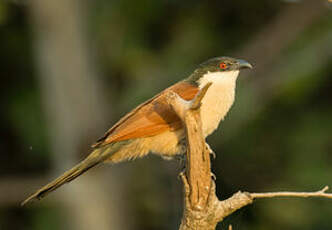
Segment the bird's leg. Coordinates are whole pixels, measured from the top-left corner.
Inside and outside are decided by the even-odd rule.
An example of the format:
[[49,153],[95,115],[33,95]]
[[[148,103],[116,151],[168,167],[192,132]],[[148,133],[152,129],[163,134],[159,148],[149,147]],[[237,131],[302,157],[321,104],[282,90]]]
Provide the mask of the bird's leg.
[[179,173],[178,177],[181,178],[181,174],[185,173],[186,167],[186,155],[184,154],[179,154],[181,155],[176,155],[176,159],[178,160],[180,169],[180,173]]
[[178,145],[179,149],[179,151],[177,155],[176,154],[176,159],[178,159],[179,165],[181,169],[181,172],[184,172],[186,167],[186,152],[187,150],[186,139],[181,139],[183,140],[180,140]]
[[216,159],[216,154],[215,153],[211,148],[208,143],[205,142],[205,146],[206,148],[212,156],[213,159]]
[[[212,156],[213,160],[214,159],[216,158],[216,154],[215,153],[211,148],[208,143],[205,142],[205,146],[206,148]],[[211,171],[211,176],[214,181],[216,181],[216,175],[212,172]]]
[[186,161],[186,155],[184,154],[179,154],[181,155],[176,155],[176,159],[177,159],[179,163],[179,167],[180,166],[182,170],[181,171],[184,169],[185,169]]
[[185,198],[185,203],[186,205],[191,203],[189,203],[189,202],[190,186],[185,173],[184,171],[180,173],[179,176],[179,177],[182,181],[184,186]]

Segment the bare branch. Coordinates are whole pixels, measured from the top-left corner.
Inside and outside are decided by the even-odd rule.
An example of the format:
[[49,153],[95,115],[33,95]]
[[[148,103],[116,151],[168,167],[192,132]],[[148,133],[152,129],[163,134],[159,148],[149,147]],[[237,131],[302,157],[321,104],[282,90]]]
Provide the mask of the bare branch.
[[206,93],[208,89],[212,84],[213,83],[209,82],[199,91],[193,100],[189,101],[187,101],[183,99],[173,91],[170,91],[166,97],[167,102],[184,123],[185,123],[185,113],[189,110],[195,110],[200,108],[201,102]]
[[211,82],[208,82],[199,92],[195,97],[192,104],[191,109],[199,109],[201,105],[201,102],[207,91],[212,84]]
[[324,188],[318,191],[314,192],[276,192],[258,193],[250,193],[250,196],[255,199],[258,198],[266,198],[285,197],[297,197],[301,198],[316,197],[320,197],[332,199],[332,193],[326,193],[326,192],[329,188],[330,187],[326,186]]
[[206,208],[207,202],[209,195],[211,185],[210,152],[205,143],[204,137],[202,133],[202,127],[199,108],[202,100],[212,83],[207,83],[199,92],[193,100],[188,102],[184,100],[174,93],[172,92],[167,95],[166,99],[183,122],[186,128],[187,143],[196,143],[194,144],[188,144],[187,151],[187,163],[186,172],[190,188],[189,197],[191,207],[196,210],[202,210]]
[[312,192],[276,192],[258,193],[254,193],[242,192],[240,191],[236,193],[231,197],[223,201],[218,201],[218,207],[216,215],[218,220],[221,221],[228,216],[237,210],[243,207],[252,203],[255,199],[262,198],[266,198],[289,197],[297,197],[301,198],[316,197],[320,197],[332,199],[332,193],[325,193],[330,188],[326,185],[324,188],[318,191]]
[[218,220],[218,222],[222,221],[223,219],[231,214],[237,210],[243,207],[252,203],[253,202],[253,198],[251,197],[249,193],[245,192],[238,192],[234,194],[233,193],[232,197],[222,201],[218,201],[218,206],[216,214],[216,220]]

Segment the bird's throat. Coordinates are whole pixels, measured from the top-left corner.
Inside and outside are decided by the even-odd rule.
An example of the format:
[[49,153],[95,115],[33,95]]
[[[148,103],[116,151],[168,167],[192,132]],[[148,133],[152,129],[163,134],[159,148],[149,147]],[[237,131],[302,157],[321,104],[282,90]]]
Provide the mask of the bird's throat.
[[198,82],[200,88],[204,87],[208,82],[213,82],[202,101],[201,114],[203,130],[205,137],[212,133],[218,126],[221,120],[223,120],[227,113],[231,107],[234,101],[235,93],[236,81],[239,71],[230,71],[226,72],[219,72],[211,73],[209,72],[203,75]]

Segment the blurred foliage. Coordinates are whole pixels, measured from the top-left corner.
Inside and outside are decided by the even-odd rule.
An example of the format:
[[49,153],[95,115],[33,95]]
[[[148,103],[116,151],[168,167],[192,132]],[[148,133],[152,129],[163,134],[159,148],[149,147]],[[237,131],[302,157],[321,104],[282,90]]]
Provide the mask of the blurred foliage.
[[[96,1],[85,1],[86,17],[84,21],[88,38],[88,46],[109,91],[109,104],[114,115],[110,123],[115,121],[124,113],[169,85],[187,76],[196,64],[210,57],[224,55],[231,56],[246,45],[260,31],[267,26],[289,3],[271,0],[205,1],[146,0],[142,1],[123,0],[119,1],[100,0]],[[220,129],[208,140],[218,156],[213,162],[214,171],[217,176],[219,197],[225,198],[237,190],[261,191],[282,190],[313,190],[332,182],[332,60],[331,49],[316,52],[315,43],[319,47],[323,38],[332,39],[332,18],[330,12],[307,27],[295,41],[285,48],[275,60],[275,67],[270,69],[272,77],[266,76],[267,81],[277,81],[278,87],[261,110],[230,138],[220,141],[228,134]],[[28,5],[18,5],[13,1],[0,1],[0,31],[1,107],[0,122],[1,132],[0,145],[2,150],[0,171],[2,176],[32,174],[41,174],[47,171],[51,162],[48,139],[48,127],[44,116],[39,86],[37,81],[33,32]],[[164,162],[153,157],[125,165],[134,179],[128,179],[128,188],[126,192],[138,229],[174,229],[178,226],[181,215],[181,182],[174,179],[181,167],[175,162]],[[332,228],[331,216],[332,208],[330,201],[314,200],[279,199],[259,201],[228,218],[223,225],[233,224],[233,229],[270,229],[327,230]],[[58,229],[57,224],[61,220],[60,210],[55,206],[27,208],[19,208],[5,205],[0,207],[0,229]],[[319,60],[322,52],[329,52],[328,60]],[[251,80],[239,80],[242,87]],[[231,123],[232,113],[224,123]],[[250,95],[243,101],[250,104]],[[280,79],[293,79],[288,81],[278,81]]]

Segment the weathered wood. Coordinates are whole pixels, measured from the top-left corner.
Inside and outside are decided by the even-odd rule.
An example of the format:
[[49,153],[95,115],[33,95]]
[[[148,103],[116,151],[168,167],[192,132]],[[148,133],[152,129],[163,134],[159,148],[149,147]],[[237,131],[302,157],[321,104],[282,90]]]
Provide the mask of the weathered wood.
[[186,174],[189,181],[190,189],[190,203],[193,209],[198,210],[202,210],[206,209],[211,183],[210,157],[208,149],[205,146],[205,141],[202,132],[202,126],[200,116],[200,110],[194,110],[190,109],[186,114],[185,118],[185,122],[187,126],[186,133],[187,139],[187,143],[195,143],[190,145],[188,145]]
[[195,210],[204,210],[206,207],[211,185],[210,153],[205,144],[205,139],[202,132],[202,125],[200,111],[201,100],[202,100],[211,84],[209,83],[204,86],[193,100],[188,102],[185,101],[175,94],[171,93],[168,98],[168,101],[172,106],[174,110],[183,122],[186,130],[187,146],[187,160],[186,175],[188,179],[190,188],[190,205]]

